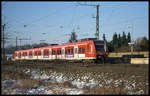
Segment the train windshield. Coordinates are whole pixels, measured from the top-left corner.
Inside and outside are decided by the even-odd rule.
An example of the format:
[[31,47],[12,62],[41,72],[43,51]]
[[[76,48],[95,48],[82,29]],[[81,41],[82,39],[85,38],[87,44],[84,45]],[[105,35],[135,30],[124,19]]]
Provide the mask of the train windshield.
[[96,50],[96,52],[104,52],[104,41],[94,41]]

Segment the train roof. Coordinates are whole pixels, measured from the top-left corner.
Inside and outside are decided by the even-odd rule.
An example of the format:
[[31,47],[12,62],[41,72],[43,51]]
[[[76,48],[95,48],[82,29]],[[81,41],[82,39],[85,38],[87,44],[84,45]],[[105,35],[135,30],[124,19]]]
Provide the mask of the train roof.
[[96,40],[87,40],[89,41],[84,41],[78,42],[70,43],[59,45],[50,45],[45,47],[35,48],[28,49],[24,50],[19,50],[14,52],[23,52],[35,50],[45,49],[50,48],[59,47],[72,45],[76,45],[86,43],[88,43]]

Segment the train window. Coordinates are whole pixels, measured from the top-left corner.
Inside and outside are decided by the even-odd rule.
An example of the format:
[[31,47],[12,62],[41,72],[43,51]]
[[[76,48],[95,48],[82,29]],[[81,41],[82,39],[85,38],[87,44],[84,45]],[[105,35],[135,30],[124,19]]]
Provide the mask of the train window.
[[25,52],[23,52],[23,56],[25,56]]
[[67,54],[67,49],[65,49],[65,54]]
[[55,55],[55,50],[53,50],[52,53],[52,55]]
[[19,56],[21,56],[21,52],[19,52]]
[[60,49],[60,53],[61,55],[61,51]]
[[41,55],[41,51],[38,51],[38,55]]
[[44,50],[44,55],[49,55],[49,51],[48,50]]
[[37,52],[36,50],[34,55],[37,56]]
[[98,52],[104,52],[104,45],[95,45],[97,53]]
[[61,50],[58,50],[59,54],[58,55],[62,54],[61,53]]
[[45,56],[46,54],[46,50],[45,49],[43,53],[44,53]]
[[77,53],[77,48],[75,48],[75,53]]
[[82,48],[82,54],[86,53],[85,52],[85,48]]
[[81,53],[81,49],[80,47],[78,52],[79,52],[80,55]]
[[70,49],[68,49],[68,54],[70,54]]
[[59,50],[57,50],[57,54],[59,54]]
[[49,55],[49,51],[47,49],[46,54],[47,55]]
[[24,52],[22,52],[22,56],[24,56]]
[[25,56],[27,56],[27,52],[25,52]]
[[57,52],[58,56],[60,53],[60,51],[58,49]]
[[29,54],[29,56],[32,56],[32,51],[30,51]]
[[71,54],[75,54],[73,52],[73,47],[71,50]]
[[56,52],[54,49],[54,54],[55,56]]

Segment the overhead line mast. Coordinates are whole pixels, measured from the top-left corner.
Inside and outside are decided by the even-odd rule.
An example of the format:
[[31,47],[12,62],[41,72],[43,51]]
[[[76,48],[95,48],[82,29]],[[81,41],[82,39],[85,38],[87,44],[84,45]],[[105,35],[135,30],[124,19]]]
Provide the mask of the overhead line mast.
[[98,40],[99,40],[99,5],[96,5],[96,34],[95,35]]
[[84,6],[94,6],[95,7],[96,5],[96,31],[95,36],[97,39],[98,41],[99,39],[99,7],[100,5],[99,4],[95,5],[87,4],[82,4],[78,3],[79,5]]

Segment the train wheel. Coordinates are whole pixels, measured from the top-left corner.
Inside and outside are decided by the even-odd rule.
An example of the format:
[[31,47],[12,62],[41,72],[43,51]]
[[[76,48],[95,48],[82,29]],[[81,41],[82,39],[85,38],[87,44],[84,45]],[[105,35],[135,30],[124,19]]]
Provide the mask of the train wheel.
[[96,60],[96,63],[100,64],[104,64],[105,60],[106,59],[102,56],[98,56]]
[[101,63],[104,64],[105,63],[105,59],[102,55],[101,57]]

